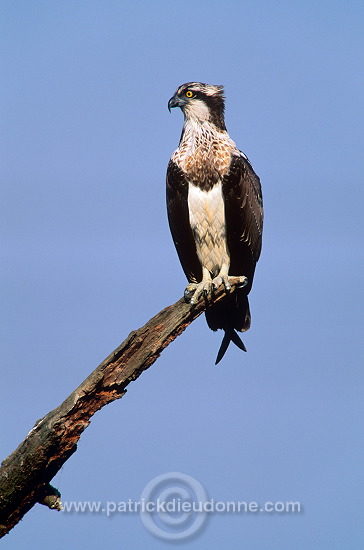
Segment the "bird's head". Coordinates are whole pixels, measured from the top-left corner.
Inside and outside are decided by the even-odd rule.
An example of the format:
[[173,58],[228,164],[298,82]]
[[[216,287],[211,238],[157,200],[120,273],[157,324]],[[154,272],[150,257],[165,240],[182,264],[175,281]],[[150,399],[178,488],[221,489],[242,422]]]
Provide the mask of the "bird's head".
[[212,123],[220,130],[226,131],[224,120],[224,103],[223,86],[212,85],[196,82],[190,82],[180,86],[168,103],[168,109],[176,107],[180,107],[184,114],[186,120],[194,120],[200,123],[208,122]]

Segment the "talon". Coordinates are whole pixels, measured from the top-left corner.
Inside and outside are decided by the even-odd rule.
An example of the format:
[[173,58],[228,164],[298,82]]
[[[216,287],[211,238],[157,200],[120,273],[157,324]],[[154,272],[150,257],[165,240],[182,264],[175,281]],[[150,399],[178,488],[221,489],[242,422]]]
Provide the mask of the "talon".
[[242,288],[248,284],[248,278],[244,276],[240,276],[242,277],[239,277],[240,283],[239,281],[238,288]]
[[226,291],[229,292],[230,292],[231,288],[231,283],[230,285],[229,278],[227,277],[223,277],[223,283]]
[[196,283],[190,283],[185,289],[184,294],[184,298],[186,302],[191,302],[191,300],[193,297],[193,293],[195,292],[197,285]]
[[189,302],[190,300],[190,291],[189,291],[186,289],[185,288],[184,294],[184,298],[186,302]]
[[[199,283],[190,283],[186,288],[184,294],[185,300],[189,302],[192,305],[196,304],[201,296],[203,294],[206,300],[211,292],[211,279],[205,278]],[[190,297],[191,292],[192,296]]]

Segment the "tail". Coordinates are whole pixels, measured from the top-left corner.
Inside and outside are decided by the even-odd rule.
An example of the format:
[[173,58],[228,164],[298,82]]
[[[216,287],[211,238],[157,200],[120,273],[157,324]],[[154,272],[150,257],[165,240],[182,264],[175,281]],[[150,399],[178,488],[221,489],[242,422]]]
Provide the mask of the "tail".
[[213,330],[223,329],[225,333],[219,350],[217,356],[215,365],[219,363],[223,357],[231,341],[240,349],[246,352],[247,351],[244,344],[236,331],[245,332],[250,328],[251,319],[248,298],[243,288],[241,291],[237,290],[232,295],[228,295],[219,302],[208,308],[205,315],[209,327]]
[[241,339],[237,333],[234,329],[225,329],[225,333],[220,347],[216,358],[215,365],[219,363],[223,357],[231,341],[240,349],[246,352],[247,350],[244,344]]

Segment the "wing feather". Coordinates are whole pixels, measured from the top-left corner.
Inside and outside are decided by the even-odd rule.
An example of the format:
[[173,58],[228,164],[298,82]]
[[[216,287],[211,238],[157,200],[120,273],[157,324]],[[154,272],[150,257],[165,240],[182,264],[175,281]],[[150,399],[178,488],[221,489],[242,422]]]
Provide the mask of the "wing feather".
[[189,282],[199,282],[202,278],[202,272],[201,265],[198,259],[195,242],[193,236],[189,220],[188,203],[188,183],[182,170],[170,159],[167,170],[167,211],[169,224],[173,239],[182,267]]
[[262,244],[263,210],[262,192],[259,178],[255,173],[251,165],[245,156],[242,154],[233,156],[228,174],[223,179],[223,190],[225,209],[227,240],[230,256],[230,275],[244,275],[248,277],[249,283],[246,289],[248,294],[251,287],[256,263],[259,258]]

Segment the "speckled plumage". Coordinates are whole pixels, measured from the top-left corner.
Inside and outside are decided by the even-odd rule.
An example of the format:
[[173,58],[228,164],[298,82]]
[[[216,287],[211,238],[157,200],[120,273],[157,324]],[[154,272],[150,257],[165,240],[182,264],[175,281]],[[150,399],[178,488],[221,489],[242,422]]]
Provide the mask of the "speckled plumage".
[[210,190],[228,172],[231,160],[231,155],[237,151],[235,144],[230,138],[226,131],[222,132],[217,132],[215,127],[210,123],[206,122],[202,124],[194,120],[186,119],[183,134],[178,148],[172,155],[171,160],[176,163],[178,167],[182,169],[190,182],[204,190]]

